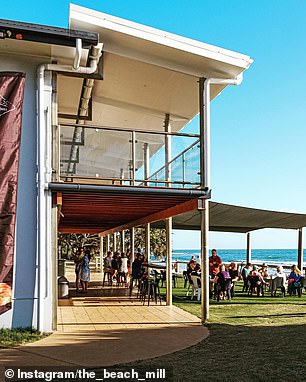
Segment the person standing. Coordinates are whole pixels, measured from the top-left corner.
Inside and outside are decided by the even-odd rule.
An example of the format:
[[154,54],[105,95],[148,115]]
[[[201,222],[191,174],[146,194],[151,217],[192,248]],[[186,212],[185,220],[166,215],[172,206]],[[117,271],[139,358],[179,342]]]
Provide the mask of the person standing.
[[79,292],[80,286],[80,267],[82,260],[82,259],[84,256],[84,250],[81,246],[79,249],[77,254],[73,254],[72,257],[74,261],[75,266],[75,270],[76,282],[75,280],[76,286],[76,291]]
[[80,277],[82,289],[83,294],[84,293],[86,293],[88,289],[88,284],[90,280],[90,268],[89,263],[91,258],[90,254],[90,250],[85,250],[85,253],[83,258],[82,259],[80,267]]
[[209,257],[209,274],[214,277],[215,277],[215,275],[219,273],[219,269],[221,264],[222,264],[222,259],[217,255],[217,251],[216,249],[212,249],[211,253],[213,254]]

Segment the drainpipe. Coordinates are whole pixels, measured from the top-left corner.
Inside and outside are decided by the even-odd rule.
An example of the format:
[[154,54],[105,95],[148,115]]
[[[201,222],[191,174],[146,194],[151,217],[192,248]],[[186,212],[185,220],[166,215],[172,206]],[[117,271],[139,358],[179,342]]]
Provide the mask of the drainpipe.
[[37,76],[37,257],[36,261],[37,277],[37,299],[38,303],[37,310],[37,327],[40,332],[49,329],[44,327],[44,308],[43,303],[48,294],[47,266],[48,252],[51,247],[51,238],[48,233],[47,228],[51,218],[49,211],[49,207],[51,195],[50,191],[47,191],[49,182],[51,182],[51,178],[52,172],[50,151],[47,138],[48,132],[48,109],[45,110],[45,71],[49,71],[79,74],[80,78],[84,74],[91,74],[96,71],[101,54],[103,45],[99,43],[94,49],[94,56],[92,56],[88,67],[79,67],[82,42],[77,40],[76,45],[76,54],[74,60],[73,65],[42,64],[38,67]]
[[243,77],[242,73],[234,79],[230,79],[210,78],[206,79],[204,83],[204,141],[206,144],[205,151],[204,156],[205,154],[204,171],[204,185],[210,189],[210,84],[229,85],[239,85],[242,83]]
[[[211,188],[210,179],[210,84],[227,85],[239,85],[242,81],[242,74],[233,79],[208,78],[209,79],[200,78],[199,85],[200,95],[199,93],[200,103],[200,133],[201,137],[200,141],[201,175],[201,188],[206,189],[209,193]],[[209,235],[209,203],[207,198],[202,201],[201,212],[201,262],[202,266],[201,281],[202,288],[201,301],[201,322],[204,324],[209,318]]]

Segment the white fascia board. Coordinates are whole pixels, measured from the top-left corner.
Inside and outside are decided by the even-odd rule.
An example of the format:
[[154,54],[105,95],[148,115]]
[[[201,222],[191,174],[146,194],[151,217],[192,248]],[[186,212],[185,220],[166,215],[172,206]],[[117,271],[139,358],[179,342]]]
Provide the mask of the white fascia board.
[[76,20],[80,22],[86,23],[127,35],[159,44],[199,56],[226,63],[243,69],[247,69],[253,61],[249,56],[245,55],[204,43],[160,30],[127,20],[83,7],[74,4],[70,4],[70,12],[69,23],[71,24],[72,20]]

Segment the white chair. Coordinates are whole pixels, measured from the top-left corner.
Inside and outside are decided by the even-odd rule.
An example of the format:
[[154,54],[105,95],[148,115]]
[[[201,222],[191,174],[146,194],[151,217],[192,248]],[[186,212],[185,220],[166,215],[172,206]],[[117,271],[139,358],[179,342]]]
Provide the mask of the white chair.
[[271,296],[275,296],[276,294],[277,289],[280,288],[282,293],[282,297],[285,297],[285,288],[284,281],[283,277],[276,277],[272,280],[271,287]]
[[195,275],[191,275],[192,287],[192,294],[191,298],[192,300],[195,296],[197,290],[197,300],[200,301],[201,297],[201,280],[199,276]]

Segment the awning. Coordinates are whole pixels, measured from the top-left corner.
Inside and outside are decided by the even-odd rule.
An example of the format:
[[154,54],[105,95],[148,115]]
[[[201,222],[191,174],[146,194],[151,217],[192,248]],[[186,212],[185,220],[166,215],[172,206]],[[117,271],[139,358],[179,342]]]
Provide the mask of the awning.
[[[235,232],[245,233],[251,231],[266,228],[293,229],[298,229],[306,226],[306,214],[283,212],[244,207],[209,201],[210,231]],[[196,210],[173,217],[173,229],[192,230],[200,230],[201,225],[200,220],[200,212]]]
[[[49,183],[49,189],[53,191],[54,201],[60,208],[59,231],[65,233],[101,233],[112,232],[152,223],[152,227],[165,227],[164,220],[168,217],[173,217],[173,228],[185,230],[201,230],[201,213],[198,209],[201,205],[198,198],[209,197],[204,191],[197,190],[135,187],[84,185],[80,184]],[[251,231],[266,228],[297,229],[306,226],[306,214],[283,212],[244,207],[209,201],[210,221],[210,231],[233,232],[245,233]]]

